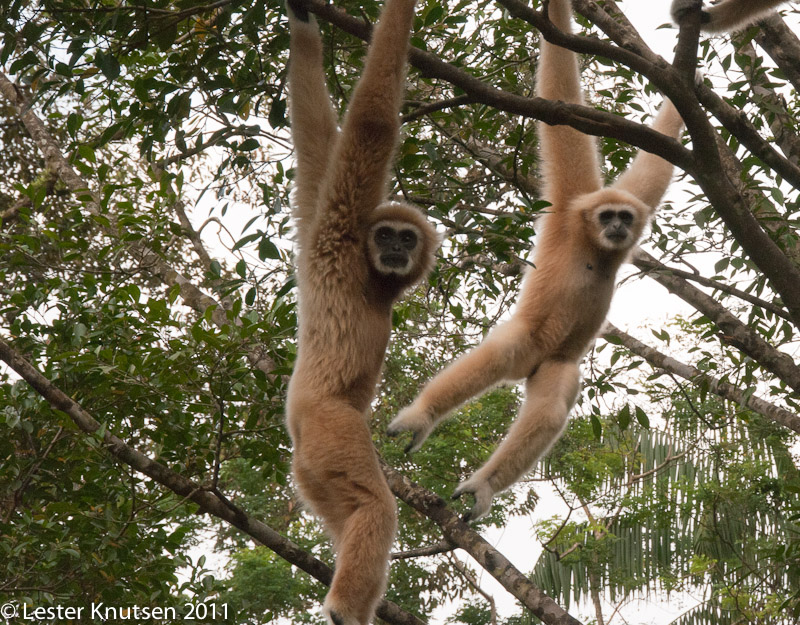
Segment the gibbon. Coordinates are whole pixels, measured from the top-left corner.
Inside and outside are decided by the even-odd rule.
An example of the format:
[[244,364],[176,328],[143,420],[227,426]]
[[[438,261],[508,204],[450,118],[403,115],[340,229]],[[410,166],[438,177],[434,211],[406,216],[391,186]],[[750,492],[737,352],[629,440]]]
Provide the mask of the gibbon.
[[[702,10],[702,22],[701,27],[703,31],[714,33],[729,32],[745,27],[764,17],[777,7],[786,2],[786,0],[724,0]],[[702,4],[701,0],[673,0],[671,12],[674,23],[679,24],[684,13]]]
[[[402,410],[387,428],[391,436],[408,430],[414,435],[406,451],[416,451],[434,428],[453,408],[498,382],[525,379],[525,399],[510,430],[488,461],[455,490],[454,497],[471,492],[476,501],[464,520],[475,520],[488,512],[493,496],[513,484],[551,447],[565,427],[569,411],[578,397],[580,382],[579,365],[605,319],[615,287],[615,275],[644,230],[671,180],[673,165],[647,152],[639,152],[629,169],[613,185],[604,188],[595,139],[567,126],[539,124],[544,197],[552,204],[549,213],[540,218],[533,266],[527,270],[513,317],[491,331],[480,345],[434,376],[411,405]],[[583,104],[577,56],[542,39],[536,84],[537,96],[553,100]],[[672,103],[665,99],[652,128],[677,139],[684,124]],[[571,6],[569,0],[549,0],[549,18],[560,30],[571,32]]]
[[340,129],[326,86],[321,39],[315,19],[295,0],[288,0],[290,31],[289,91],[291,128],[296,156],[296,174],[292,201],[298,241],[296,277],[299,291],[298,357],[288,388],[286,424],[294,445],[292,471],[300,496],[323,522],[337,553],[335,573],[322,610],[328,622],[337,625],[365,625],[370,622],[386,583],[388,559],[396,528],[396,503],[380,468],[367,421],[390,334],[392,305],[408,287],[421,280],[431,270],[439,236],[416,207],[387,200],[390,169],[399,134],[399,114],[405,82],[408,42],[414,14],[415,0],[387,0],[374,32],[363,71]]

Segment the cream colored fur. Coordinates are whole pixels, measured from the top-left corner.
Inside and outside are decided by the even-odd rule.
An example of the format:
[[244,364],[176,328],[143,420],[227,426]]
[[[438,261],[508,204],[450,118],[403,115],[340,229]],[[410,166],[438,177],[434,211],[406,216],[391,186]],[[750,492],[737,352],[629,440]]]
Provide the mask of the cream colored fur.
[[[353,95],[340,132],[328,93],[322,63],[322,42],[313,16],[306,23],[289,6],[291,41],[289,76],[292,132],[297,161],[293,205],[298,237],[297,280],[299,291],[298,357],[288,390],[287,425],[294,444],[293,475],[302,498],[323,521],[337,552],[335,574],[322,610],[329,622],[336,625],[367,625],[386,585],[388,559],[396,528],[396,504],[380,468],[367,423],[391,328],[391,306],[404,290],[425,276],[431,267],[438,240],[435,231],[415,207],[386,201],[390,166],[397,143],[409,35],[414,13],[414,0],[387,0],[367,56],[364,72]],[[414,265],[402,275],[382,275],[372,264],[368,246],[368,235],[381,220],[410,225],[421,235]]]
[[[702,30],[715,33],[735,31],[749,25],[771,13],[775,8],[786,2],[786,0],[723,0],[704,9]],[[671,9],[673,20],[679,24],[682,13],[693,8],[699,4],[698,0],[674,0]]]
[[[454,494],[473,493],[476,502],[466,518],[477,518],[488,512],[493,495],[509,487],[530,469],[560,435],[579,392],[579,364],[604,321],[615,287],[615,274],[643,232],[670,181],[673,167],[653,154],[640,152],[627,172],[611,187],[603,188],[595,140],[569,127],[540,124],[542,173],[545,184],[544,198],[552,203],[551,212],[541,219],[533,266],[526,274],[513,318],[491,331],[481,344],[434,377],[411,405],[401,411],[389,426],[389,434],[412,431],[410,450],[418,448],[436,425],[455,407],[498,382],[526,379],[526,395],[514,425],[489,460],[456,490]],[[537,94],[547,99],[583,103],[576,55],[542,40],[537,77]],[[598,215],[609,209],[624,209],[633,214],[633,222],[624,240],[611,241],[604,237]],[[669,136],[678,137],[684,124],[673,105],[666,99],[652,127]],[[550,0],[549,17],[561,30],[571,31],[571,8],[569,0]]]

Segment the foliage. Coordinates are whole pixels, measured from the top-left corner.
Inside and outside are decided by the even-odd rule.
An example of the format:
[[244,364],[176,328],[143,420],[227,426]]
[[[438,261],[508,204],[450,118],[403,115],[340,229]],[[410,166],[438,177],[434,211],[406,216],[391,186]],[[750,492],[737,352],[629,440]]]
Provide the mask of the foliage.
[[[286,104],[287,25],[281,1],[225,0],[211,4],[174,0],[137,3],[72,0],[7,1],[0,6],[0,143],[0,337],[125,443],[269,526],[324,562],[332,562],[331,546],[318,525],[293,498],[289,475],[290,443],[282,422],[285,385],[294,360],[296,325],[289,201],[293,173]],[[704,117],[745,119],[762,144],[732,122],[718,132],[731,157],[706,173],[710,142],[691,142],[700,160],[656,220],[647,246],[659,260],[635,265],[685,301],[689,311],[663,328],[648,320],[647,353],[622,333],[609,333],[588,356],[578,416],[535,477],[561,489],[574,515],[545,517],[538,487],[525,484],[501,497],[477,530],[488,531],[534,514],[545,551],[532,579],[588,622],[595,598],[622,604],[641,594],[662,601],[690,589],[708,596],[679,623],[781,622],[800,617],[800,512],[796,436],[781,418],[798,419],[797,321],[779,271],[760,256],[768,248],[798,268],[798,183],[790,166],[799,160],[797,59],[790,36],[773,24],[729,40],[701,38],[700,61],[718,98],[683,99]],[[232,607],[227,622],[321,622],[315,612],[324,587],[228,523],[197,514],[197,506],[109,456],[99,434],[86,435],[57,407],[3,366],[0,385],[0,603],[171,606],[203,600]],[[481,339],[513,305],[540,211],[535,114],[521,114],[458,81],[411,67],[393,193],[421,205],[446,237],[433,276],[395,309],[393,341],[371,420],[376,445],[385,461],[444,498],[486,458],[506,430],[520,401],[517,388],[499,388],[463,407],[411,458],[383,434],[385,425],[432,374]],[[538,28],[508,12],[510,3],[419,1],[412,45],[505,95],[531,97]],[[415,557],[413,551],[442,542],[441,528],[401,503],[397,551],[413,552],[393,563],[388,598],[423,619],[453,603],[452,622],[489,623],[492,613],[450,553]],[[582,58],[582,77],[593,107],[645,122],[658,105],[656,74],[599,54]],[[364,43],[321,17],[329,84],[337,107],[344,108],[363,64]],[[612,40],[635,52],[639,42],[605,24],[590,2],[576,1],[581,23],[614,55]],[[617,137],[598,141],[609,180],[630,164],[635,148]],[[740,214],[756,217],[751,229],[768,237],[754,249],[733,222]],[[336,5],[371,22],[381,3],[344,1]],[[214,550],[227,565],[212,571],[200,554]],[[497,617],[508,624],[531,621],[527,614]],[[778,146],[780,163],[765,153],[764,146]],[[732,186],[720,202],[719,180]],[[659,366],[657,349],[674,359]]]

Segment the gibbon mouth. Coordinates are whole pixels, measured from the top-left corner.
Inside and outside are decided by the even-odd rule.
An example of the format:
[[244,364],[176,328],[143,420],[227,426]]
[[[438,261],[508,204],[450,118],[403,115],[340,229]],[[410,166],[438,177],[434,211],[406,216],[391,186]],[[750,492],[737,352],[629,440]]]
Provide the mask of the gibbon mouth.
[[615,243],[624,242],[627,238],[627,234],[623,233],[612,233],[606,235],[606,238]]
[[406,266],[407,262],[407,256],[403,254],[383,254],[380,258],[382,264],[388,267],[397,268],[402,268]]

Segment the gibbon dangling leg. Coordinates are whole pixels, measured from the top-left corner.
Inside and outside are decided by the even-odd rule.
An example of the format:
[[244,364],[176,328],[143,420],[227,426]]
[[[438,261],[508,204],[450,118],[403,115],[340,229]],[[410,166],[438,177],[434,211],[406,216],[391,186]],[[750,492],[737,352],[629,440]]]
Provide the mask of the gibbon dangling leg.
[[[765,17],[777,7],[783,4],[788,0],[724,0],[703,9],[701,27],[703,31],[714,33],[731,32],[747,26]],[[673,21],[678,25],[686,12],[695,9],[702,4],[702,0],[673,0],[671,11]]]
[[[455,496],[471,492],[477,501],[466,517],[473,520],[488,512],[492,497],[515,482],[538,461],[560,435],[578,392],[579,364],[603,324],[615,287],[615,275],[646,227],[672,177],[673,165],[651,154],[640,151],[627,172],[612,186],[603,188],[599,158],[594,139],[570,127],[539,125],[544,196],[552,205],[549,213],[540,218],[533,267],[528,269],[512,319],[488,334],[482,344],[433,377],[412,404],[400,412],[389,426],[388,433],[395,435],[408,430],[414,435],[409,448],[416,449],[451,409],[499,380],[527,379],[525,401],[506,437],[483,467],[456,489]],[[552,100],[583,103],[579,69],[575,54],[542,40],[537,74],[536,95]],[[678,137],[684,124],[672,103],[665,99],[652,127],[670,137]],[[569,0],[549,0],[549,17],[559,29],[570,32],[572,12]]]
[[506,489],[531,468],[539,458],[545,454],[565,429],[569,412],[577,399],[580,386],[580,370],[576,362],[547,361],[540,365],[535,375],[529,377],[526,383],[526,398],[521,407],[517,418],[508,431],[507,435],[487,462],[466,481],[459,485],[454,492],[454,498],[465,492],[473,493],[476,502],[465,519],[479,518],[489,511],[493,495]]
[[399,134],[399,114],[404,86],[408,41],[414,14],[414,0],[387,0],[373,35],[363,71],[339,131],[322,69],[322,45],[315,19],[295,0],[287,1],[291,35],[289,72],[290,116],[297,163],[292,202],[298,241],[296,278],[298,286],[298,353],[287,396],[287,426],[293,442],[293,475],[301,497],[322,520],[338,554],[333,579],[322,610],[331,625],[368,625],[384,590],[390,551],[396,529],[396,503],[380,468],[367,422],[390,334],[392,303],[430,271],[439,236],[415,207],[386,200],[390,169]]

